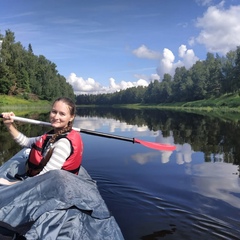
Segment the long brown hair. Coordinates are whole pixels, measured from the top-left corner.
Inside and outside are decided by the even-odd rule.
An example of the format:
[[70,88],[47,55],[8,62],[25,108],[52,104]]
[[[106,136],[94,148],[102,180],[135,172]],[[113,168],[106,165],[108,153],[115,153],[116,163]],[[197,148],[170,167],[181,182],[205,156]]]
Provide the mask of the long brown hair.
[[[76,113],[76,108],[75,103],[69,98],[65,97],[61,97],[57,99],[53,102],[52,107],[56,102],[60,101],[68,105],[69,111],[70,111],[70,115],[75,117]],[[49,139],[49,143],[54,143],[57,137],[60,136],[60,135],[65,133],[71,131],[71,130],[73,126],[73,121],[71,121],[69,122],[67,127],[61,130],[54,134],[50,140]]]

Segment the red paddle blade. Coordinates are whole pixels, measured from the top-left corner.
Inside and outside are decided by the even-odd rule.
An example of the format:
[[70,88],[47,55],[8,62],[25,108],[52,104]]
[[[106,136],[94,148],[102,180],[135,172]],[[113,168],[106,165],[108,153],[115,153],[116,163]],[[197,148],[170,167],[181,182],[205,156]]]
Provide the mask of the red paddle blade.
[[157,150],[168,151],[172,151],[176,149],[176,146],[171,145],[167,144],[163,144],[151,142],[148,142],[137,139],[134,138],[134,143],[138,143],[146,147],[151,148]]

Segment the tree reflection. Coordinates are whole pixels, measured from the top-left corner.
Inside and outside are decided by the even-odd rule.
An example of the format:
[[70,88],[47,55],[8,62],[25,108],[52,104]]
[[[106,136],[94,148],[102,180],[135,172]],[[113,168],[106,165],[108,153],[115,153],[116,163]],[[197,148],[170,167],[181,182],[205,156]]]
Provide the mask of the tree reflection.
[[239,121],[233,118],[233,120],[228,119],[219,117],[218,118],[210,115],[203,115],[195,113],[189,113],[183,112],[152,109],[145,109],[137,110],[131,109],[107,108],[101,107],[103,108],[78,108],[78,116],[95,116],[103,118],[110,118],[131,124],[137,124],[138,126],[142,126],[146,125],[151,131],[161,131],[161,134],[166,138],[173,135],[175,144],[180,144],[182,145],[186,143],[191,145],[191,147],[195,152],[198,151],[204,152],[205,156],[205,161],[222,161],[239,165],[240,163],[240,148],[238,148],[238,140],[240,136]]
[[[190,147],[192,152],[204,152],[204,158],[206,162],[212,162],[221,161],[238,165],[240,164],[240,149],[238,146],[238,140],[240,136],[239,121],[237,120],[228,120],[207,115],[203,115],[195,113],[189,113],[173,111],[146,109],[136,110],[132,109],[108,108],[100,107],[102,108],[78,108],[77,115],[81,117],[97,117],[105,119],[114,119],[120,122],[147,128],[157,134],[157,141],[161,142],[163,138],[167,139],[176,145]],[[0,125],[0,139],[1,143],[0,148],[0,161],[2,162],[6,160],[20,149],[10,137],[1,120]],[[38,136],[47,130],[47,127],[30,125],[23,123],[16,123],[18,129],[28,136]],[[24,117],[45,121],[48,121],[48,113],[44,113],[42,114],[29,114]],[[180,164],[183,160],[187,162],[191,156],[187,155],[186,152],[181,156],[179,153],[178,160]]]
[[[0,121],[0,166],[6,161],[19,151],[20,151],[21,147],[10,137],[10,135],[7,130],[2,121]],[[18,130],[23,133],[27,136],[31,137],[32,136],[38,136],[42,134],[47,131],[48,128],[45,126],[40,126],[36,127],[36,126],[24,123],[19,122],[15,122],[15,124]],[[41,120],[45,122],[48,118],[49,113],[43,113],[45,114],[29,114],[24,117],[28,118]]]

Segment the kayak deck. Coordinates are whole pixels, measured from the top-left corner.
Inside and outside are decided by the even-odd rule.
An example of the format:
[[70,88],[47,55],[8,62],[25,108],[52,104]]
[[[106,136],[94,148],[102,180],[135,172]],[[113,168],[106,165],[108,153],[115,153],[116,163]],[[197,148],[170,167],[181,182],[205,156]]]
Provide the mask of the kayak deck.
[[[38,176],[27,179],[10,186],[0,186],[0,236],[4,233],[3,229],[6,228],[6,224],[13,228],[14,231],[28,239],[90,239],[108,239],[119,240],[124,239],[120,229],[115,219],[110,213],[98,190],[96,182],[91,178],[85,169],[81,167],[78,176],[62,170],[54,170]],[[26,160],[25,153],[26,149],[23,149],[2,166],[0,168],[0,176],[12,180],[15,173],[23,174],[25,170],[25,164]]]

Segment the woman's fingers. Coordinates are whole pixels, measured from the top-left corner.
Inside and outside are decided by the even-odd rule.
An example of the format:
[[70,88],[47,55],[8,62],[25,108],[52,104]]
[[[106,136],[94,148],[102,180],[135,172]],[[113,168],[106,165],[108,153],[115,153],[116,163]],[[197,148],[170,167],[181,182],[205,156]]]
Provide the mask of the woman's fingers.
[[16,115],[12,112],[3,112],[2,115],[4,123],[13,123],[14,121],[11,117]]

